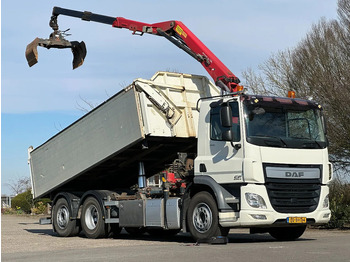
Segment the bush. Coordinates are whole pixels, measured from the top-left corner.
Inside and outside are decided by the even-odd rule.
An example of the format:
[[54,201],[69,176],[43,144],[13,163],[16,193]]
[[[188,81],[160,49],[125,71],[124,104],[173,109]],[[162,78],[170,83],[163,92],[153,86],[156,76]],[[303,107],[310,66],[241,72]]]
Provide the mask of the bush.
[[26,191],[26,192],[19,194],[12,199],[11,204],[11,209],[2,211],[3,214],[11,214],[9,213],[20,214],[24,213],[28,214],[32,213],[33,214],[47,214],[48,212],[47,208],[47,204],[51,202],[51,200],[47,198],[37,199],[34,202],[33,197],[31,190]]
[[6,207],[5,208],[1,208],[1,214],[15,214],[16,213],[12,208]]
[[33,205],[33,198],[30,190],[27,190],[26,192],[19,194],[12,199],[11,203],[11,207],[15,210],[17,210],[18,215],[19,214],[22,212],[30,214],[31,213],[31,209]]
[[330,192],[329,196],[330,202],[330,209],[332,213],[331,219],[328,225],[329,228],[346,228],[350,227],[350,184],[345,184],[338,181],[333,181],[330,186]]
[[51,202],[51,200],[47,198],[42,198],[44,199],[39,199],[35,201],[34,206],[32,209],[32,213],[35,214],[48,214],[47,205],[47,204]]

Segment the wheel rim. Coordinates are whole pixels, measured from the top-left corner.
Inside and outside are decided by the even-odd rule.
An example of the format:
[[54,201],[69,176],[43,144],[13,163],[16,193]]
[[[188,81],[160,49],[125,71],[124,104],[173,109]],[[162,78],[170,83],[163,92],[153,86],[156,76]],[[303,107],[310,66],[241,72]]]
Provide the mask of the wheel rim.
[[85,213],[85,223],[86,225],[89,230],[94,230],[96,228],[99,218],[99,214],[97,209],[94,205],[90,205],[92,206],[89,206]]
[[69,211],[67,207],[67,206],[64,205],[60,207],[57,213],[57,224],[60,229],[65,229],[67,227],[69,220]]
[[212,212],[209,206],[205,203],[199,203],[195,208],[193,214],[193,223],[194,227],[198,232],[203,233],[207,232],[211,227],[213,221],[212,220]]

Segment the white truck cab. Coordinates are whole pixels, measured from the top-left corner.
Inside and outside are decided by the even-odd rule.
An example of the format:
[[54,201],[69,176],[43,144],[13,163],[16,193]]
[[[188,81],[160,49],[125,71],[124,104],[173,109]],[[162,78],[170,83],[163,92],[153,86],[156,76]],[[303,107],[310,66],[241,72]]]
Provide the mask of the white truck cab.
[[332,167],[328,159],[326,130],[322,114],[322,107],[313,101],[297,99],[261,96],[242,95],[201,99],[198,135],[198,155],[195,161],[195,180],[209,177],[230,193],[234,198],[239,199],[239,203],[222,208],[219,212],[219,222],[222,227],[239,227],[268,228],[281,227],[279,231],[290,226],[302,227],[308,223],[312,224],[327,223],[331,216],[328,197],[329,191],[327,185],[332,177]]

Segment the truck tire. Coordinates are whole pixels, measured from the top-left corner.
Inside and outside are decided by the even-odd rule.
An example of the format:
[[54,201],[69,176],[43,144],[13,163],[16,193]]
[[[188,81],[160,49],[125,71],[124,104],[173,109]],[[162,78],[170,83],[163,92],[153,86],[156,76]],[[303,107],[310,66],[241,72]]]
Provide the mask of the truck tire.
[[81,219],[81,225],[84,233],[86,237],[94,239],[104,237],[106,237],[109,232],[108,229],[108,224],[105,224],[104,220],[103,215],[102,209],[98,201],[93,197],[88,197],[85,201],[82,208]]
[[59,236],[64,237],[69,237],[77,235],[79,232],[79,227],[76,220],[72,220],[70,219],[71,215],[71,213],[67,200],[64,198],[59,198],[53,208],[53,225],[55,230],[58,234]]
[[187,215],[187,224],[190,232],[192,236],[196,241],[200,240],[204,241],[213,237],[220,236],[227,236],[230,228],[224,228],[219,225],[218,214],[218,210],[217,205],[212,195],[207,192],[199,192],[191,199],[188,210]]
[[288,227],[272,228],[269,230],[269,234],[274,238],[280,241],[292,241],[298,239],[304,232],[306,228],[306,226],[300,226],[296,227]]

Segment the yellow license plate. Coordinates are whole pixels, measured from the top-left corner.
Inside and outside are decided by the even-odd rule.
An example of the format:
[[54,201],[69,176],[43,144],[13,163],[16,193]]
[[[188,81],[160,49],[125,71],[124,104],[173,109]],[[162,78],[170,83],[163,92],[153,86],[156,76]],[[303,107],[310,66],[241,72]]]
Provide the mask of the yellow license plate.
[[287,223],[296,224],[305,224],[307,222],[307,218],[305,217],[288,217],[287,219]]

